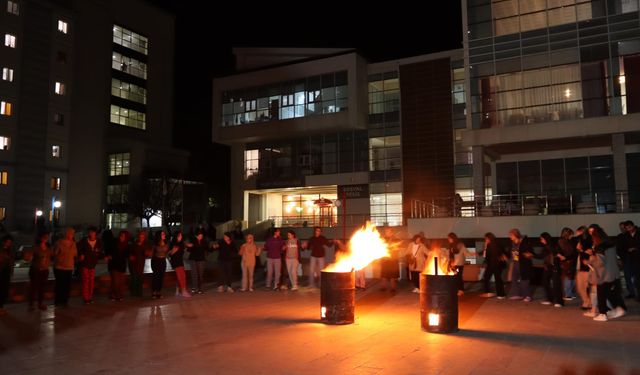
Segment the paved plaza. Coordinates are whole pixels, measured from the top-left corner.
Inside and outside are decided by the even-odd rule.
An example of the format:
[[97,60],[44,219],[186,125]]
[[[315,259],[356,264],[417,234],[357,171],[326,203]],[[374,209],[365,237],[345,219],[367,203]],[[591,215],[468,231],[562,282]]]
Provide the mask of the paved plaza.
[[374,280],[366,292],[357,292],[356,324],[341,326],[327,326],[319,321],[320,290],[303,288],[298,291],[270,291],[258,289],[254,292],[218,293],[210,289],[204,294],[186,300],[168,296],[161,300],[128,300],[118,303],[99,298],[95,305],[83,306],[78,298],[73,299],[69,308],[50,308],[45,312],[27,312],[25,302],[8,305],[9,315],[0,318],[0,367],[2,374],[390,374],[604,374],[640,374],[640,309],[637,302],[629,302],[629,315],[609,322],[596,322],[582,316],[575,300],[562,309],[541,305],[539,298],[532,303],[480,298],[478,292],[469,292],[460,299],[460,332],[447,335],[427,333],[420,329],[418,295],[407,291],[408,285],[395,294],[379,291]]

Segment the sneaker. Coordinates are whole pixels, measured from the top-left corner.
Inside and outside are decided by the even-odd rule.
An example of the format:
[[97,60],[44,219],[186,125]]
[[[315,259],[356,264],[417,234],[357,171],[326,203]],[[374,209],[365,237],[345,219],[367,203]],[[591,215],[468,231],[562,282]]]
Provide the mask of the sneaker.
[[549,301],[542,301],[541,304],[544,305],[550,305],[553,304]]
[[520,300],[524,298],[520,296],[519,296],[512,296],[508,298],[511,300]]
[[194,288],[191,289],[191,294],[194,295],[192,294],[196,294],[196,289]]
[[412,293],[418,293],[421,291],[417,288],[414,288],[412,291]]
[[221,293],[225,291],[225,290],[224,286],[219,286],[217,289],[217,291]]
[[495,296],[497,294],[493,293],[484,293],[480,295],[481,297],[490,298]]
[[298,287],[296,286],[294,286],[290,289],[293,291],[297,291],[298,289]]
[[185,291],[182,292],[181,296],[185,298],[190,298],[193,296],[185,290]]
[[279,288],[282,290],[287,290],[290,288],[286,285],[283,285]]
[[553,305],[554,307],[559,308],[563,307],[563,305],[558,303],[557,303]]
[[274,286],[272,290],[274,291],[278,291],[279,290],[278,286]]
[[497,296],[497,299],[499,300],[503,300],[507,297],[503,296]]
[[230,293],[234,293],[234,289],[230,287],[227,287],[226,291]]
[[587,317],[594,318],[598,315],[597,313],[592,311],[588,311],[588,312],[583,313],[583,316]]
[[532,301],[531,297],[526,297],[522,300],[525,302],[530,302]]
[[562,298],[566,301],[570,301],[576,298],[577,297],[564,297]]
[[196,292],[199,294],[204,294],[204,291],[200,289]]
[[616,308],[608,312],[607,316],[609,319],[613,319],[621,317],[625,315],[626,315],[626,311],[621,307],[616,307]]
[[248,290],[244,288],[241,288],[240,290],[241,292],[245,292]]
[[253,292],[255,290],[253,288],[249,288],[249,292]]
[[604,322],[608,321],[607,315],[605,314],[599,314],[592,319],[595,321],[599,321]]

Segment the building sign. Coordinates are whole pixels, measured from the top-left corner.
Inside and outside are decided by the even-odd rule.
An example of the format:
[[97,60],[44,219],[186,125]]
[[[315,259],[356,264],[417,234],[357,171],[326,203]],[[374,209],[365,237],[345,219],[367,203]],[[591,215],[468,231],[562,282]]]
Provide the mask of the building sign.
[[338,198],[342,199],[346,196],[347,199],[362,198],[369,198],[369,184],[358,184],[356,185],[338,185]]

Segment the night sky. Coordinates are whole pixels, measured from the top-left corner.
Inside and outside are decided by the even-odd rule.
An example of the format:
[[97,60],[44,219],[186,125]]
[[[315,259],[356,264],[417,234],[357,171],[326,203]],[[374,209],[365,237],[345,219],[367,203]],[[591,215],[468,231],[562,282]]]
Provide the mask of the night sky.
[[[284,4],[273,2],[227,2],[227,8],[219,8],[219,1],[177,0],[146,0],[176,15],[176,124],[174,132],[175,146],[192,151],[190,176],[210,182],[212,194],[218,196],[222,204],[228,199],[229,187],[219,182],[228,180],[229,172],[227,147],[211,145],[211,86],[213,78],[233,73],[234,58],[231,52],[233,47],[321,47],[356,48],[369,62],[375,62],[458,48],[462,47],[461,13],[459,0],[440,0],[423,3],[421,7],[430,7],[428,11],[418,10],[415,5],[393,8],[397,4],[356,3],[360,9],[342,7],[333,2]],[[223,218],[228,207],[221,207],[218,214]],[[443,28],[437,25],[444,22],[447,26]]]

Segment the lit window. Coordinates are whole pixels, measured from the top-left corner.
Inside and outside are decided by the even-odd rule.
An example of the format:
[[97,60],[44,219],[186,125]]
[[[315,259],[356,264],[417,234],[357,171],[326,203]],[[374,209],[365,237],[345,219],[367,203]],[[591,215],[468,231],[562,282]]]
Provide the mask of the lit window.
[[145,130],[146,126],[146,114],[135,110],[121,107],[115,105],[111,105],[110,118],[110,122],[114,124]]
[[11,48],[15,48],[16,46],[16,37],[13,35],[9,34],[5,34],[5,41],[4,45]]
[[15,15],[19,15],[19,5],[17,2],[8,0],[10,1],[7,2],[7,12]]
[[0,185],[8,185],[8,172],[4,171],[0,171]]
[[12,112],[12,104],[8,102],[2,101],[0,101],[0,115],[9,116],[11,116]]
[[13,69],[12,69],[5,67],[4,67],[2,71],[2,80],[11,82],[12,80],[13,82],[13,76],[14,72]]
[[129,48],[145,55],[149,54],[148,53],[148,38],[145,37],[132,31],[117,25],[114,25],[113,30],[113,42],[124,47]]
[[55,85],[55,93],[59,95],[64,95],[65,93],[65,84],[60,82],[56,82]]
[[10,144],[10,138],[8,137],[0,136],[0,150],[9,150]]
[[51,189],[54,190],[60,190],[61,188],[61,178],[57,177],[51,177],[51,181],[50,179],[51,185]]
[[55,113],[53,118],[54,124],[60,126],[64,126],[64,115],[61,113]]
[[130,163],[130,153],[121,153],[117,154],[111,154],[108,156],[109,164],[109,176],[129,175]]
[[252,150],[245,150],[245,179],[249,179],[251,176],[258,175],[259,171],[259,150],[256,149]]
[[53,145],[52,148],[52,157],[56,158],[60,158],[61,156],[61,149],[59,145]]
[[6,217],[6,207],[0,207],[0,221],[3,221]]
[[67,34],[68,29],[68,25],[67,22],[61,21],[63,20],[58,20],[58,31],[64,34]]

